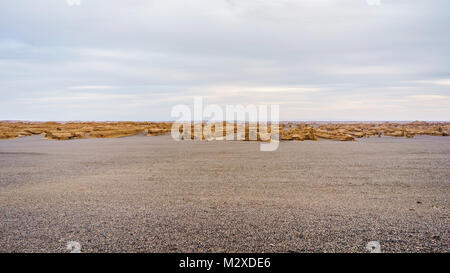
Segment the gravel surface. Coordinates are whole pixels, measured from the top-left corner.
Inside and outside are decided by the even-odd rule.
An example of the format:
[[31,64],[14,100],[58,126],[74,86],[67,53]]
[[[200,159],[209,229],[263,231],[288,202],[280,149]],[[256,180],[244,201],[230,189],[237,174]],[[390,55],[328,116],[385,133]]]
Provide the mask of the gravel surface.
[[449,252],[450,148],[450,137],[419,136],[413,139],[383,137],[347,142],[324,141],[282,142],[277,152],[260,152],[258,142],[221,142],[187,141],[175,142],[168,136],[149,137],[139,136],[111,139],[84,139],[63,142],[43,140],[41,135],[0,141],[0,252],[68,252],[66,246],[69,241],[80,242],[83,252],[364,252],[368,241],[379,241],[382,252]]

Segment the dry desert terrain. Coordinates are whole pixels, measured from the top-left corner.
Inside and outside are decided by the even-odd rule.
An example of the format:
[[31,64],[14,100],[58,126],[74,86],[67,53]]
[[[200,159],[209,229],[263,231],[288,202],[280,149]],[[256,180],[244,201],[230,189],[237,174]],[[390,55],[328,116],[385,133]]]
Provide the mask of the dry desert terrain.
[[68,252],[65,245],[70,241],[80,242],[83,252],[364,252],[368,241],[379,241],[382,252],[449,252],[450,150],[450,137],[417,134],[413,138],[386,136],[357,138],[353,141],[337,141],[322,139],[318,141],[282,141],[276,152],[260,152],[258,142],[238,141],[173,141],[169,134],[149,137],[145,133],[121,138],[86,138],[63,141],[45,140],[45,134],[9,139],[0,141],[0,252]]

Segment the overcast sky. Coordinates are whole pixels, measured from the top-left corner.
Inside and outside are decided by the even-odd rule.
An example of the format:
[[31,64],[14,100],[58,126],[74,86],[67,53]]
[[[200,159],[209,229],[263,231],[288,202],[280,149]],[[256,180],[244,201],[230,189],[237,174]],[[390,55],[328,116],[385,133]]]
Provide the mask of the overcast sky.
[[70,5],[78,0],[2,0],[0,6],[0,120],[171,120],[170,111],[175,104],[192,104],[193,96],[204,96],[205,104],[279,104],[282,120],[450,120],[450,0],[380,0],[380,5],[372,5],[376,0],[102,0],[80,0],[80,5]]

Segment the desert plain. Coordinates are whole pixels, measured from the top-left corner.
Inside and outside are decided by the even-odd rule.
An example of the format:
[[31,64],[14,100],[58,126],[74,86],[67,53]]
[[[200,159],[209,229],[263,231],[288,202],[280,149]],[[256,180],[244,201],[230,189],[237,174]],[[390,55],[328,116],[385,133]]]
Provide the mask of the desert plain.
[[[367,252],[366,246],[369,241],[378,241],[382,252],[449,252],[450,150],[449,123],[401,123],[306,124],[288,123],[280,125],[280,146],[275,152],[260,152],[258,141],[174,141],[170,134],[171,123],[19,123],[0,122],[0,245],[0,252],[69,252],[66,247],[69,240],[81,244],[81,252]],[[259,131],[257,140],[265,140]]]

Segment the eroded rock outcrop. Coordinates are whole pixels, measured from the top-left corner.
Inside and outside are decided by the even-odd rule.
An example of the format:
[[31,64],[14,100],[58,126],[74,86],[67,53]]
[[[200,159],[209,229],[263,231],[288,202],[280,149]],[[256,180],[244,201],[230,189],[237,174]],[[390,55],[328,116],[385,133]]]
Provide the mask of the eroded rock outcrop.
[[[269,141],[274,140],[275,132],[279,131],[279,139],[283,141],[299,141],[327,139],[341,141],[352,141],[358,138],[377,136],[400,137],[412,138],[417,135],[448,136],[450,132],[450,122],[417,122],[403,123],[386,122],[378,123],[311,123],[289,122],[281,123],[275,126],[253,123],[238,123],[222,122],[213,124],[201,123],[184,124],[178,128],[184,139],[211,140],[234,140],[257,141]],[[149,136],[155,136],[170,133],[173,124],[162,122],[69,122],[65,123],[51,122],[0,122],[0,139],[10,139],[25,136],[44,134],[46,139],[57,140],[67,140],[85,138],[112,138],[130,136],[140,134],[145,134]]]

